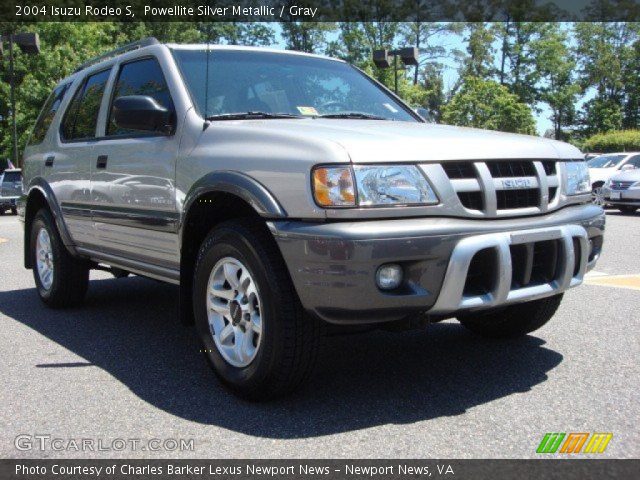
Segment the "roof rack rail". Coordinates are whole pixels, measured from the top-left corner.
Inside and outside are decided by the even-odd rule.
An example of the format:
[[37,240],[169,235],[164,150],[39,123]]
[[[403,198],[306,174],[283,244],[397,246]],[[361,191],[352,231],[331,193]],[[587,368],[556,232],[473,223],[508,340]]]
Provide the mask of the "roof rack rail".
[[148,37],[125,45],[93,58],[84,63],[74,70],[74,74],[86,68],[99,62],[113,57],[120,54],[148,46],[161,43],[154,37]]

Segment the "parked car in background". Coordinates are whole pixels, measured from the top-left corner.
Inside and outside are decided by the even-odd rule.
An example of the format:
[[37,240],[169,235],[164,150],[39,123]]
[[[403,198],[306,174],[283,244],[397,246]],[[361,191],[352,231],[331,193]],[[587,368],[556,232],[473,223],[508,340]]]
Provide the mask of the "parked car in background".
[[604,200],[605,204],[613,206],[624,213],[635,213],[640,207],[640,168],[631,168],[627,166],[620,172],[611,177],[605,184],[603,191]]
[[17,213],[17,201],[22,193],[22,173],[20,169],[7,169],[0,176],[0,215],[4,214],[9,209],[15,216]]
[[604,199],[603,188],[608,179],[617,173],[626,165],[631,165],[635,168],[640,168],[640,152],[622,152],[618,153],[612,153],[601,155],[591,159],[587,162],[589,170],[590,179],[592,186],[592,198],[594,203],[600,205],[604,205],[605,201]]
[[586,153],[585,156],[585,160],[588,161],[594,158],[602,155],[602,153],[595,153],[591,152],[593,153]]

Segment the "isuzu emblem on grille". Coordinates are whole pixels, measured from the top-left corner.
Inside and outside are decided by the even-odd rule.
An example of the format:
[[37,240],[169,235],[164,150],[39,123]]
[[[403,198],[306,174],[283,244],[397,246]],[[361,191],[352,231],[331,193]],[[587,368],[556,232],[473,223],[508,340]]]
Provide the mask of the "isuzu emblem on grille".
[[501,180],[503,188],[507,190],[516,189],[528,189],[533,187],[533,181],[529,178],[524,177],[520,178],[510,178]]

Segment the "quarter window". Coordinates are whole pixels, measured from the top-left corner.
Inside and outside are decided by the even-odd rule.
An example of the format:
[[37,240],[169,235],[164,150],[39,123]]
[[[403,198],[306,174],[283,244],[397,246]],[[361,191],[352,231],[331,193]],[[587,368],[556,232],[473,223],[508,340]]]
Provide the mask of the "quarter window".
[[105,70],[88,77],[76,93],[69,106],[62,124],[62,137],[67,140],[71,140],[90,139],[95,137],[98,115],[105,87],[109,77],[110,70]]
[[140,95],[150,96],[154,99],[162,106],[172,111],[174,107],[166,81],[161,68],[158,62],[154,57],[128,63],[121,67],[112,97],[112,105],[110,111],[108,126],[107,131],[107,135],[118,135],[139,134],[140,132],[121,128],[117,126],[113,120],[113,100],[123,96]]
[[36,145],[42,143],[57,111],[71,83],[67,83],[58,86],[49,96],[43,107],[41,112],[37,120],[31,137],[29,141],[29,145]]

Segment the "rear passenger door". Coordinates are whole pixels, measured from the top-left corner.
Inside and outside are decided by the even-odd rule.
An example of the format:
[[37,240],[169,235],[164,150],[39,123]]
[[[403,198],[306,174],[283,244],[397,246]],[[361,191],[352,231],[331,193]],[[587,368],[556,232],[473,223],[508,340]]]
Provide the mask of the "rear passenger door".
[[177,135],[127,130],[118,127],[113,120],[113,102],[121,96],[140,95],[150,96],[165,108],[175,111],[171,93],[157,57],[149,56],[121,63],[117,68],[110,94],[103,135],[95,145],[92,157],[93,171],[91,178],[91,193],[93,201],[93,218],[102,252],[149,264],[175,269],[179,261],[178,237],[176,232],[178,216],[176,208],[174,179],[178,144]]
[[44,153],[45,168],[47,180],[54,192],[62,211],[65,222],[74,241],[79,245],[92,245],[96,242],[90,214],[91,205],[90,186],[91,163],[93,156],[93,149],[96,142],[98,118],[104,92],[111,72],[111,67],[86,75],[80,82],[64,113],[53,149]]

